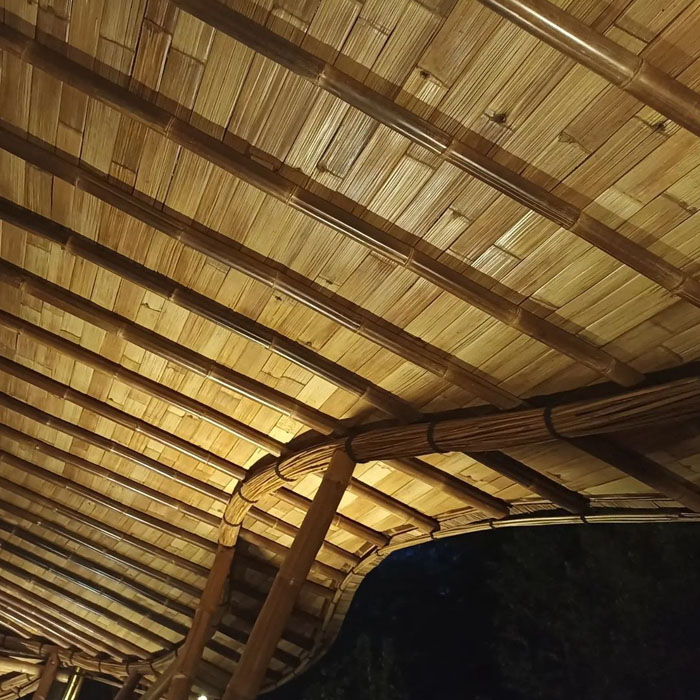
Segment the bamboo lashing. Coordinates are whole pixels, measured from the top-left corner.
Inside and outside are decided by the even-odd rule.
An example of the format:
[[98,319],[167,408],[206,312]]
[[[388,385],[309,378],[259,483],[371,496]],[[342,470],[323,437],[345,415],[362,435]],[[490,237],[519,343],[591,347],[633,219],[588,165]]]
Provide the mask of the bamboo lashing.
[[[277,575],[252,631],[247,645],[221,700],[254,700],[258,695],[269,662],[299,593],[301,581],[305,579],[332,519],[334,513],[355,468],[355,462],[339,447],[331,455],[320,486],[295,540]],[[167,700],[184,700],[184,694],[171,696]]]
[[[465,277],[446,265],[389,235],[377,227],[285,179],[153,104],[91,72],[2,25],[0,29],[0,45],[40,68],[135,118],[183,146],[317,220],[363,244],[379,255],[401,266],[517,330],[570,357],[623,386],[638,384],[643,377],[637,371],[595,346],[499,295],[490,288]],[[76,166],[70,166],[63,161],[59,167],[49,167],[51,159],[57,164],[59,159],[48,157],[44,149],[25,143],[4,125],[0,130],[0,147],[70,182],[75,186],[117,207],[124,207],[124,194],[105,188],[102,178]],[[159,211],[156,217],[140,215],[148,224],[203,252],[217,250],[215,258],[235,269],[250,275],[239,247],[233,253],[231,245],[217,238],[215,247],[209,241],[204,250],[187,237],[182,224],[169,220]],[[448,160],[457,164],[464,162],[467,157],[462,149]],[[694,280],[684,277],[682,284],[674,280],[673,287],[693,287]],[[143,210],[143,203],[138,203],[136,211]],[[700,290],[693,298],[700,300]],[[126,210],[133,216],[134,208]]]
[[[688,273],[649,251],[545,189],[489,158],[405,108],[393,102],[364,84],[259,24],[214,0],[173,0],[176,5],[233,38],[313,83],[452,164],[575,234],[692,304],[700,307],[700,283]],[[682,86],[666,82],[647,64],[641,64],[643,70],[638,79],[637,93],[646,94],[658,90],[658,104],[668,109],[674,100],[687,99],[689,103],[673,111],[682,119],[693,113],[694,125],[698,125],[698,96]],[[559,34],[548,15],[564,15],[544,0],[479,0],[493,9],[504,8],[502,13],[515,20],[519,10],[528,8],[526,29],[531,26],[533,14],[530,7],[547,8],[547,13],[537,25],[537,36],[557,36],[557,48],[561,48],[562,36],[571,29],[571,22]],[[436,267],[419,259],[412,265],[436,283],[440,275]],[[612,366],[605,375],[627,386],[634,382],[630,374],[626,380]],[[575,46],[576,58],[595,52],[583,49],[569,36],[567,46]],[[15,51],[33,52],[31,48],[19,49]],[[618,47],[615,60],[624,50]],[[594,45],[597,50],[602,43],[598,40]]]
[[695,134],[700,136],[700,95],[682,83],[657,68],[646,60],[588,26],[547,0],[478,0],[484,5],[588,68]]
[[[256,501],[280,486],[282,476],[288,480],[296,480],[307,474],[319,471],[334,450],[344,446],[359,462],[398,456],[409,457],[433,452],[436,445],[443,451],[487,451],[540,443],[561,438],[572,438],[637,429],[692,418],[700,409],[700,378],[692,378],[644,388],[616,396],[542,409],[529,409],[479,417],[447,420],[372,430],[358,434],[349,441],[337,440],[309,448],[274,465],[251,471],[248,477],[235,491],[225,513],[220,536],[221,543],[228,543],[237,537],[236,523],[240,523],[245,513]],[[652,474],[652,487],[663,485],[663,493],[675,499],[695,512],[700,512],[700,487],[651,462],[638,471],[637,478],[647,483]]]

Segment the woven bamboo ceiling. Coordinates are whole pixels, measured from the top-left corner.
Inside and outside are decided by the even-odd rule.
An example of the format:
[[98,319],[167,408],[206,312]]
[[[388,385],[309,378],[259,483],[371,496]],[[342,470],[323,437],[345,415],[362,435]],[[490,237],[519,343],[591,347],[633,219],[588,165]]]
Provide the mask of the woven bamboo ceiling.
[[[544,3],[483,0],[0,0],[0,648],[73,651],[86,671],[116,681],[141,662],[146,689],[187,634],[220,537],[222,516],[232,494],[251,469],[275,469],[282,487],[247,506],[226,592],[192,692],[218,697],[236,665],[263,601],[321,481],[318,472],[287,477],[280,465],[331,438],[360,461],[267,671],[266,688],[282,683],[315,660],[332,641],[362,577],[390,551],[436,537],[519,524],[693,519],[700,508],[700,430],[691,410],[669,414],[659,423],[565,433],[555,407],[692,384],[700,374],[700,237],[700,98],[667,85],[700,87],[700,0],[558,0],[557,7],[623,49],[609,65],[582,65],[507,9]],[[372,427],[420,423],[434,419],[491,417],[484,442],[462,452],[430,422],[426,449],[370,450],[346,440]],[[500,411],[544,416],[544,436],[498,444]],[[33,676],[0,669],[0,700],[31,689]],[[680,81],[660,80],[649,65]]]

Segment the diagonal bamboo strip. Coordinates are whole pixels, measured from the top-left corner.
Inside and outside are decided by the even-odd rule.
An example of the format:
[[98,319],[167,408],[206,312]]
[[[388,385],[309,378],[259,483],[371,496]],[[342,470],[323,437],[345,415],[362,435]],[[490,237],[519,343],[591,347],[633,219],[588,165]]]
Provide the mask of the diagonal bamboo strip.
[[[304,417],[310,412],[305,404],[234,371],[149,330],[142,328],[122,317],[14,265],[0,260],[0,273],[4,273],[7,281],[17,285],[24,291],[52,305],[65,310],[120,337],[235,391],[282,412],[323,433],[345,434],[346,430],[341,422],[320,411],[315,411],[313,421]],[[398,461],[391,465],[398,470],[406,472],[409,467],[411,476],[425,481],[491,515],[502,518],[508,511],[505,502],[427,464],[414,460],[409,466]],[[354,492],[356,481],[352,481],[350,492]]]
[[[119,502],[87,487],[83,486],[49,470],[20,458],[4,450],[0,450],[0,464],[5,463],[21,471],[35,476],[117,512],[127,517],[157,530],[195,545],[206,551],[212,552],[216,551],[216,543],[188,530]],[[244,539],[276,554],[285,554],[288,548],[276,541],[249,530],[244,530]],[[314,573],[338,583],[344,578],[344,572],[321,562],[315,562],[313,568]]]
[[[220,543],[231,544],[237,538],[239,526],[247,511],[255,502],[280,486],[283,478],[293,480],[321,470],[335,449],[343,447],[359,462],[399,456],[406,457],[432,453],[438,446],[441,451],[484,451],[546,442],[554,439],[573,438],[638,429],[695,418],[700,410],[700,377],[691,378],[643,388],[618,395],[541,409],[529,409],[478,417],[440,420],[435,422],[373,429],[359,434],[348,441],[334,440],[308,448],[273,465],[264,464],[250,471],[245,481],[238,485],[225,512],[220,533]],[[635,463],[634,456],[623,466],[628,474],[695,511],[700,513],[700,487],[647,458]]]
[[[41,557],[4,540],[0,540],[0,549],[54,574],[84,589],[97,594],[183,637],[187,634],[188,627],[137,602],[99,584],[94,583],[75,572],[54,564]],[[108,610],[97,613],[107,618],[112,617],[115,621],[126,629],[130,629],[144,638],[148,638],[162,647],[168,648],[173,645],[169,640],[154,634],[147,628],[133,625],[131,621]],[[217,631],[231,639],[245,643],[247,635],[228,625],[219,624]],[[276,658],[285,664],[294,665],[299,662],[297,657],[280,649]],[[208,646],[219,655],[229,658],[229,648],[223,644],[211,640]],[[310,649],[312,645],[311,641],[292,633],[291,639],[287,636],[288,641],[295,643],[302,640],[301,648]],[[43,543],[42,549],[49,545],[51,551],[72,561],[75,557],[55,546],[51,547],[51,543]],[[37,577],[33,577],[18,567],[7,568],[19,576],[27,576],[29,580],[35,580],[41,585],[45,584]],[[0,529],[22,538],[22,530],[15,528],[7,527],[0,521]],[[180,606],[179,612],[191,618],[195,611],[188,606]],[[58,595],[66,595],[57,591],[54,586],[49,587]],[[171,605],[177,606],[177,601],[169,601]],[[135,590],[143,590],[136,585]],[[29,543],[37,541],[30,538]],[[77,599],[76,604],[83,605]]]
[[[64,588],[7,561],[0,559],[0,570],[27,582],[30,586],[36,586],[47,591],[54,596],[65,599],[68,603],[115,623],[128,632],[161,647],[168,647],[172,644],[168,639],[138,624],[106,607],[75,595]],[[149,654],[145,648],[125,637],[121,637],[121,646],[129,653],[135,654],[140,657]],[[25,556],[10,544],[0,541],[0,551],[5,551],[29,561]],[[58,573],[50,564],[48,571],[52,573]],[[29,563],[37,563],[37,557],[34,561]],[[76,582],[75,575],[72,582]],[[96,592],[93,585],[92,592]]]
[[[206,523],[213,527],[219,527],[220,517],[133,480],[123,475],[65,451],[30,435],[0,424],[0,435],[4,435],[16,442],[27,445],[33,450],[70,464],[87,473],[104,479],[173,509],[174,511],[186,514],[198,521]],[[292,537],[296,536],[298,528],[259,509],[251,509],[251,517]],[[33,409],[24,404],[12,403],[12,409],[20,408],[21,414],[46,426],[51,417],[38,409]],[[352,566],[359,562],[359,557],[327,541],[324,546],[326,552],[340,558]],[[148,467],[150,463],[161,464],[154,460],[140,456],[138,464]],[[89,444],[96,444],[92,439],[100,436],[83,429]],[[220,502],[228,502],[229,496],[221,491]],[[0,406],[7,396],[0,394]],[[140,454],[129,450],[136,458]]]
[[[181,570],[191,572],[201,578],[207,578],[207,569],[187,558],[181,557],[138,537],[103,523],[77,510],[0,476],[0,485],[5,491],[17,494],[24,499],[65,517],[71,521],[85,526],[118,542],[124,542],[160,560],[173,564]],[[93,542],[53,522],[4,501],[0,501],[0,507],[6,512],[29,521],[87,547],[105,556],[129,565],[153,578],[198,598],[202,591],[164,573],[158,569],[147,566],[135,560],[123,559],[118,553],[101,547]],[[244,562],[246,566],[265,576],[273,578],[276,573],[276,567],[262,560],[240,554],[238,559]],[[304,585],[307,590],[315,595],[327,600],[333,599],[333,590],[327,586],[308,579]]]
[[578,20],[547,0],[478,0],[482,4],[603,77],[613,84],[629,93],[693,133],[700,136],[700,95],[651,64],[642,57],[635,54]]
[[[510,326],[624,386],[634,385],[642,380],[640,373],[592,344],[496,293],[490,288],[469,279],[448,266],[395,239],[376,227],[288,181],[231,148],[137,96],[73,63],[68,71],[57,72],[73,86],[77,85],[99,99],[105,99],[110,105],[143,122],[187,148],[316,219],[367,246],[374,251]],[[64,161],[54,169],[48,164],[59,156],[51,158],[41,147],[32,147],[4,124],[0,130],[0,146],[17,156],[53,173],[77,187],[117,207],[193,247],[203,249],[187,236],[191,228],[175,222],[161,212],[154,216],[145,216],[143,203],[126,209],[124,192],[113,186],[105,187],[104,178]],[[233,254],[231,243],[216,237],[216,259],[260,280],[258,266],[248,267],[239,246]],[[34,64],[54,74],[50,67],[66,59],[56,54],[56,60]],[[27,38],[18,34],[17,40],[21,43]],[[4,30],[0,34],[0,46],[9,45],[1,40]],[[71,80],[79,72],[81,80]],[[211,239],[205,249],[212,250]],[[307,290],[300,290],[306,296]]]
[[[268,29],[216,1],[206,0],[172,0],[179,6],[196,17],[338,97],[368,115],[541,215],[569,230],[661,286],[696,306],[700,306],[700,283],[687,273],[623,236],[613,229],[585,214],[571,204],[452,137],[446,132]],[[659,72],[646,65],[639,78],[639,91],[644,92],[649,87],[665,91],[660,104],[668,103],[680,95],[680,88],[671,95],[672,86],[659,84]],[[498,5],[510,7],[523,6],[522,0],[479,0],[493,9]],[[680,118],[686,110],[697,121],[698,99],[693,92],[688,106],[676,112]],[[18,42],[14,51],[39,54],[24,41],[22,50]],[[424,266],[428,280],[438,271],[430,262]],[[541,0],[536,0],[539,7],[546,4]],[[35,65],[43,65],[48,56]],[[415,267],[424,265],[422,259]],[[192,144],[182,143],[190,149]],[[608,377],[615,380],[609,370]]]
[[[119,443],[103,437],[71,423],[44,413],[0,392],[1,401],[13,410],[23,413],[31,412],[36,419],[82,440],[93,443],[104,450],[134,461],[151,470],[221,502],[227,502],[229,496],[219,489],[149,458]],[[133,427],[135,419],[128,415],[124,420],[119,420],[121,412],[93,398],[76,391],[51,379],[0,356],[0,370],[5,371],[16,377],[73,402],[128,427]],[[390,512],[411,522],[424,531],[431,531],[437,527],[435,521],[409,506],[359,481],[352,483],[352,492],[366,499]],[[282,498],[304,507],[305,501],[290,495],[292,491],[285,489]],[[141,422],[144,434],[149,434],[148,424]],[[363,530],[354,528],[358,534]]]
[[[174,298],[181,304],[196,293],[177,295],[180,286],[175,282],[136,263],[48,219],[0,198],[0,213],[3,218],[58,244],[114,272],[169,298]],[[503,502],[426,463],[413,460],[393,460],[391,466],[414,478],[421,480],[496,517],[508,511]],[[123,319],[77,297],[79,303],[64,290],[53,285],[39,287],[39,278],[9,263],[0,261],[0,269],[4,271],[8,283],[19,285],[43,299],[45,289],[51,297],[50,303],[70,302],[70,311],[93,323],[105,318],[103,327],[124,329]],[[492,467],[511,478],[518,474],[518,482],[553,500],[557,504],[570,510],[577,504],[569,490],[511,458],[504,455],[497,460],[491,460]],[[163,438],[163,432],[142,422],[135,428],[133,418],[122,424],[149,434],[164,443],[189,454],[197,448],[175,437]],[[292,408],[291,404],[279,400],[268,388],[258,391],[254,382],[246,379],[242,389],[268,404],[278,405],[282,411]],[[203,308],[217,308],[216,323],[232,312],[228,309],[201,296],[199,306],[185,307],[199,314]],[[240,479],[244,473],[242,468],[231,469],[227,463],[208,454],[196,454]],[[363,493],[358,493],[359,482],[353,479],[349,491],[377,500],[378,492],[365,488]],[[303,421],[325,433],[328,425],[327,418],[322,423]],[[280,488],[278,495],[289,502],[292,491]],[[164,353],[173,359],[179,356],[171,345]],[[230,389],[241,385],[229,373]],[[149,347],[153,347],[153,336],[149,335],[146,341]],[[344,385],[334,376],[331,380],[340,387]],[[343,427],[335,427],[335,433],[343,432]],[[578,507],[571,512],[581,512],[580,498]],[[207,371],[208,363],[203,362],[202,371]],[[406,515],[411,523],[411,512],[407,510]],[[434,523],[426,522],[425,526],[434,527]]]
[[98,643],[106,652],[119,658],[132,654],[142,655],[146,654],[145,650],[129,643],[117,636],[47,600],[43,597],[29,591],[27,587],[16,583],[4,576],[0,576],[0,595],[12,596],[21,600],[27,609],[31,608],[41,612],[42,617],[56,624],[52,621],[57,618],[75,630],[79,630],[81,635],[87,635],[91,641]]

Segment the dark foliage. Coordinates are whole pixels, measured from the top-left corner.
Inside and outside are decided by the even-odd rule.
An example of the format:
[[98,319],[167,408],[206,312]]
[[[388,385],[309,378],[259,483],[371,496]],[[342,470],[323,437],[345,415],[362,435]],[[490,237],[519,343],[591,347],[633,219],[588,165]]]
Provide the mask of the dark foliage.
[[694,700],[699,697],[695,672],[700,653],[700,527],[675,525],[560,527],[500,531],[444,540],[393,555],[368,577],[358,593],[339,638],[327,656],[297,680],[266,696],[270,700],[534,700],[645,699]]

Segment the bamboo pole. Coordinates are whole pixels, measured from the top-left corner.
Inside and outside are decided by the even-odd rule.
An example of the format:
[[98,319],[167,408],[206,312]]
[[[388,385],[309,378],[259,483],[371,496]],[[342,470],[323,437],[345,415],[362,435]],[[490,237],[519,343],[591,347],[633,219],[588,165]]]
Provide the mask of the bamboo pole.
[[[355,465],[346,453],[339,449],[333,453],[314,501],[303,522],[299,533],[281,567],[255,624],[241,658],[223,696],[223,700],[252,700],[257,696],[270,660],[298,595],[301,581],[305,578],[332,518],[333,513],[342,497]],[[168,700],[183,700],[183,698],[172,698]]]
[[47,700],[50,691],[56,678],[59,668],[59,659],[56,653],[52,652],[48,657],[40,678],[39,684],[32,697],[32,700]]
[[[5,272],[6,279],[34,296],[66,310],[89,322],[99,326],[203,376],[213,377],[229,389],[240,392],[297,419],[322,433],[344,434],[346,430],[342,423],[317,410],[314,420],[305,419],[306,405],[267,387],[260,389],[261,383],[248,378],[244,381],[233,371],[154,333],[141,328],[124,318],[22,269],[7,262],[0,261],[0,272]],[[503,517],[508,511],[504,502],[426,463],[415,460],[409,465],[395,459],[393,467],[438,488],[494,517]],[[437,526],[434,520],[418,517],[414,522],[419,528],[429,531]],[[96,361],[104,371],[119,373],[119,364]],[[69,352],[73,344],[63,340],[60,346],[54,345],[60,351]],[[51,343],[52,334],[42,332],[40,342]],[[80,360],[89,363],[90,352],[82,350]],[[21,329],[31,332],[33,325],[23,322]],[[392,503],[392,499],[385,498],[379,505],[386,507]],[[189,401],[189,409],[194,410],[198,407],[195,401]],[[355,494],[358,482],[354,479],[350,489]],[[365,491],[363,497],[370,498],[374,491]],[[420,418],[421,414],[414,410],[413,418]],[[289,499],[289,493],[285,490],[281,497]],[[10,322],[10,315],[0,316]],[[405,517],[399,509],[395,514]],[[239,467],[238,474],[246,472]]]
[[72,672],[71,672],[62,696],[60,700],[77,700],[83,684],[84,679],[84,675],[81,669],[77,668],[73,668]]
[[229,575],[234,553],[234,547],[225,547],[220,545],[218,549],[192,624],[180,653],[175,661],[175,665],[166,700],[186,700],[190,690],[197,666],[202,655],[203,649],[214,630],[212,626],[212,618],[222,598]]
[[547,0],[479,0],[482,4],[598,74],[696,135],[700,135],[700,95],[648,62],[577,19]]
[[[0,448],[0,462],[59,486],[83,497],[166,534],[183,540],[210,552],[214,553],[217,547],[213,541],[188,530],[127,505],[33,463],[24,460]],[[246,539],[275,554],[285,554],[288,548],[276,541],[250,530],[244,530]],[[339,584],[344,578],[344,572],[321,562],[315,562],[312,568],[315,573]],[[0,401],[7,406],[6,395],[0,394]]]
[[43,670],[43,665],[24,660],[0,656],[0,675],[10,672],[24,673],[31,675],[39,675]]
[[[119,380],[123,381],[165,401],[179,406],[191,414],[206,420],[205,416],[212,413],[211,409],[200,402],[182,395],[177,392],[128,370],[96,353],[88,350],[9,313],[0,310],[0,324],[31,337],[45,345],[87,364]],[[422,514],[387,494],[383,494],[357,481],[352,484],[352,492],[372,501],[402,518],[407,517],[415,526],[428,532],[437,528],[436,520]],[[138,461],[151,465],[152,469],[186,484],[215,499],[220,498],[220,490],[168,467],[158,467],[156,462],[136,453]],[[94,439],[99,440],[101,448],[125,457],[133,451],[114,441],[99,437]],[[81,428],[60,421],[63,431],[84,432]],[[279,449],[272,454],[281,454],[288,450],[279,442]],[[218,412],[214,412],[221,416],[222,426],[230,419]],[[59,419],[50,418],[50,424],[59,424]],[[487,502],[488,495],[484,494],[483,502]],[[73,392],[71,396],[77,396],[77,392]]]
[[[455,139],[449,134],[291,42],[218,2],[210,0],[173,0],[184,10],[313,83],[452,164],[555,223],[568,229],[629,267],[692,304],[700,307],[700,283],[689,274],[627,238],[610,227],[586,215],[564,200]],[[557,41],[575,48],[576,54],[595,62],[602,43],[585,36],[583,46],[574,36],[570,24],[559,29],[550,17],[562,13],[543,0],[480,0],[493,9],[503,7],[511,20],[527,10],[526,29],[534,23],[532,7],[548,8],[538,25],[538,31],[557,37]],[[669,109],[676,103],[675,115],[698,128],[698,95],[674,82],[664,81],[661,73],[643,62],[634,89],[637,95],[656,93],[659,106]],[[565,339],[549,335],[549,344],[624,385],[635,384],[634,370],[601,360],[597,368],[590,353],[587,360],[564,349]],[[441,272],[431,259],[417,259],[407,266],[447,290],[459,294],[449,286],[454,274],[441,279]],[[43,53],[25,43],[17,42],[15,51],[26,54]],[[622,49],[613,43],[613,60],[609,63],[617,68]],[[190,126],[186,148],[196,149]],[[179,125],[168,124],[166,133],[179,132]],[[43,65],[50,58],[46,54],[37,65]],[[530,325],[531,319],[522,318],[522,326]],[[549,334],[540,325],[543,337]],[[520,324],[510,324],[524,331]],[[624,74],[623,83],[630,78]]]
[[[180,499],[168,495],[154,488],[133,480],[119,472],[111,470],[65,451],[39,439],[5,425],[0,425],[0,435],[4,434],[12,440],[26,444],[35,451],[66,462],[89,474],[99,477],[150,499],[213,527],[218,527],[220,520],[219,516],[192,505]],[[60,421],[52,424],[50,415],[19,402],[7,402],[7,396],[0,391],[0,405],[4,405],[43,425],[60,426]],[[254,508],[250,512],[251,517],[287,535],[294,537],[298,529],[285,521],[271,516],[261,509]],[[143,467],[150,468],[155,465],[154,472],[161,473],[168,468],[156,460],[145,457],[129,448],[123,448],[125,458]],[[327,554],[339,557],[352,566],[358,563],[359,557],[327,541],[322,550]],[[98,444],[99,435],[81,428],[83,439],[90,444]],[[221,491],[220,503],[228,503],[229,494]]]
[[[232,148],[183,122],[178,122],[173,130],[171,121],[176,119],[163,112],[156,121],[146,120],[147,124],[206,159],[231,171],[272,195],[279,196],[310,216],[353,238],[394,263],[403,266],[439,288],[456,296],[491,316],[624,386],[635,385],[644,379],[640,373],[596,346],[498,294],[490,288],[467,278],[445,264],[422,253],[309,191],[302,191],[290,181],[271,184],[269,180],[284,179],[280,175],[246,158]],[[192,236],[190,228],[160,211],[143,213],[148,206],[139,200],[127,202],[124,191],[93,172],[69,163],[56,154],[18,137],[5,123],[0,128],[0,147],[116,207],[190,246],[237,270],[286,292],[277,277],[268,270],[261,278],[258,265],[248,266],[244,248],[233,246],[229,238],[206,235],[203,242],[201,232]],[[161,110],[148,102],[131,109],[123,107],[141,98],[91,73],[89,79],[100,83],[87,88],[97,99],[104,90],[114,91],[117,101],[108,100],[108,104],[137,119],[139,110]],[[373,386],[366,398],[379,407],[402,413],[408,406]],[[297,293],[299,286],[295,284],[293,298],[300,301],[310,295],[308,288]],[[448,159],[456,165],[466,158],[461,151]],[[245,169],[232,168],[231,162],[245,159]],[[346,385],[357,394],[359,388],[355,380]],[[208,145],[197,148],[200,139]],[[329,304],[327,295],[321,307]],[[75,69],[86,70],[76,64]],[[167,127],[160,123],[164,118]]]

